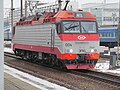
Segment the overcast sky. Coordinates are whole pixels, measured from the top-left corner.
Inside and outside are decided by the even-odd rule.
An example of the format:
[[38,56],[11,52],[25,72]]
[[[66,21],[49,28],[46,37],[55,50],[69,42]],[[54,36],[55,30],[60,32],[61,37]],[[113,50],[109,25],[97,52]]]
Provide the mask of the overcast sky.
[[[105,0],[77,0],[75,1],[79,1],[79,6],[81,6],[81,4],[90,3],[100,3],[104,1]],[[11,0],[4,0],[4,8],[10,8],[11,2]],[[14,8],[16,8],[20,7],[20,2],[21,0],[13,0],[14,2]],[[120,0],[106,0],[107,3],[111,3],[118,2]],[[42,2],[53,2],[57,0],[55,0],[39,0]],[[75,0],[70,0],[73,1]],[[64,1],[66,0],[62,0]],[[24,1],[26,0],[23,0]]]

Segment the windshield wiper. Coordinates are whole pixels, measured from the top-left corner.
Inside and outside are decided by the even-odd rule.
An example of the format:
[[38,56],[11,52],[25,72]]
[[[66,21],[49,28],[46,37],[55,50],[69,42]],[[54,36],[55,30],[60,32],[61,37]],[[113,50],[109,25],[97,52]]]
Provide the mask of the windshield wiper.
[[81,24],[82,29],[83,27],[84,32],[88,33],[86,32],[88,32]]
[[66,28],[66,30],[77,27],[80,25],[75,25],[77,26],[73,26]]

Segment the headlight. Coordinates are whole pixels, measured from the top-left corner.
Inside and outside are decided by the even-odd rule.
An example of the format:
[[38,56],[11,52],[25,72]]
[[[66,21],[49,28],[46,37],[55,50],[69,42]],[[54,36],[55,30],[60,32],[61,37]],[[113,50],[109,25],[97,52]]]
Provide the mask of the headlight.
[[92,54],[94,52],[96,51],[93,49],[91,49]]
[[67,48],[66,53],[73,53],[73,49],[68,49]]
[[91,49],[91,53],[96,52],[97,52],[97,49]]
[[73,49],[70,49],[69,52],[72,53],[73,51]]

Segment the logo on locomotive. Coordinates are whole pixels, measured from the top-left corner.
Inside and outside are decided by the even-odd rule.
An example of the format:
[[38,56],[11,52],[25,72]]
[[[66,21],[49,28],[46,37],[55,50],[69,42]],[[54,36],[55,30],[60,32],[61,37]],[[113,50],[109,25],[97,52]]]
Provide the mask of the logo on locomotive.
[[79,38],[77,39],[81,40],[85,40],[87,38],[85,36],[81,35],[77,37]]

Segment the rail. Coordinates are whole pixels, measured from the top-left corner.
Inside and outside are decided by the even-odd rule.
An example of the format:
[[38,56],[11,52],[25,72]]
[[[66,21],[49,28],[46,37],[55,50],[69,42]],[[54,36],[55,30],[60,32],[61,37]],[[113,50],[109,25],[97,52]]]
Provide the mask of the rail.
[[96,71],[90,70],[83,70],[79,71],[72,71],[73,74],[81,75],[85,77],[86,77],[99,81],[104,82],[113,86],[119,87],[120,89],[120,76],[113,75],[109,74]]
[[[89,78],[93,80],[95,80],[99,82],[103,82],[110,85],[115,87],[120,88],[120,76],[117,76],[113,75],[100,72],[89,70],[70,70],[72,71],[67,71],[66,73],[78,75],[79,77],[79,75],[85,77]],[[17,58],[14,54],[6,52],[5,51],[4,55],[9,57],[16,58]],[[12,65],[8,64],[6,64],[10,66]],[[57,68],[52,68],[55,69]],[[61,69],[56,69],[59,70]],[[13,68],[13,65],[12,66]]]

